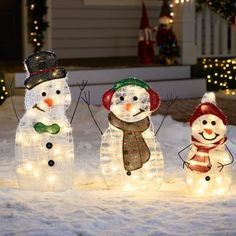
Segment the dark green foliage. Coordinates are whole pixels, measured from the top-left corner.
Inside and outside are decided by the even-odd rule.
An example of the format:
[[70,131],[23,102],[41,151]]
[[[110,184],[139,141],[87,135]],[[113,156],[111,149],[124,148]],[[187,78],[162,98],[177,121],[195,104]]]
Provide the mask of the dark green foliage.
[[7,92],[4,80],[3,73],[0,72],[0,105],[4,102],[8,94],[8,92]]
[[230,89],[236,89],[236,58],[211,58],[207,59],[203,59],[199,60],[199,66],[200,64],[199,70],[203,71],[202,72],[203,77],[207,78],[207,90],[210,91],[214,91]]
[[47,12],[47,7],[46,0],[27,0],[28,18],[28,31],[30,42],[33,46],[34,50],[34,52],[39,52],[43,46],[44,44],[44,37],[45,39],[44,33],[48,27],[48,23],[45,19]]
[[234,23],[234,19],[236,15],[236,1],[234,0],[196,0],[196,10],[199,11],[202,9],[202,5],[205,4],[209,6],[212,10],[224,18],[230,23]]

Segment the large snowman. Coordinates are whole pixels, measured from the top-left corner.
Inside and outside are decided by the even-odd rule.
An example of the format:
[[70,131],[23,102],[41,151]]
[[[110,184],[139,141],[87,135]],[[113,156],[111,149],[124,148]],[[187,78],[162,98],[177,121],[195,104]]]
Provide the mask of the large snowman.
[[191,144],[181,151],[180,150],[179,154],[188,147],[190,147],[187,161],[184,161],[180,155],[186,169],[186,180],[189,190],[193,195],[202,196],[206,196],[223,195],[227,193],[230,187],[232,179],[231,172],[231,165],[234,159],[226,145],[227,137],[226,139],[227,119],[223,112],[215,105],[215,97],[214,93],[206,93],[203,97],[202,102],[195,110],[190,119],[190,125],[192,128]]
[[109,127],[102,136],[100,155],[101,166],[101,170],[107,185],[111,188],[120,188],[124,190],[143,190],[147,189],[152,190],[158,189],[161,183],[163,176],[163,158],[160,146],[155,137],[155,132],[150,117],[152,112],[159,108],[160,102],[159,95],[151,89],[149,85],[143,81],[135,78],[126,78],[115,84],[112,89],[108,90],[103,96],[103,104],[106,109],[110,111],[108,117],[109,123]]
[[26,92],[25,97],[25,105],[26,111],[23,117],[20,121],[16,133],[16,149],[17,171],[18,179],[20,188],[33,190],[46,191],[63,191],[71,188],[73,182],[74,172],[74,155],[72,133],[71,127],[65,114],[65,112],[69,106],[71,101],[71,94],[67,82],[66,71],[62,68],[58,68],[56,56],[53,52],[42,51],[42,52],[29,56],[25,61],[25,66],[29,76],[25,81]]

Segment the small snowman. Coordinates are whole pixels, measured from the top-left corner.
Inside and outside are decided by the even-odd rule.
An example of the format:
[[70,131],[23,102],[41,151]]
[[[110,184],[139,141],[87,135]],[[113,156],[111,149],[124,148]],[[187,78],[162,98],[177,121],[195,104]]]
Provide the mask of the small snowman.
[[17,170],[18,180],[20,188],[25,189],[43,191],[63,191],[71,188],[74,177],[74,151],[72,133],[71,127],[65,113],[71,102],[71,96],[67,81],[67,72],[62,68],[57,67],[57,60],[54,52],[43,51],[29,56],[25,61],[25,66],[29,76],[25,81],[26,92],[25,97],[25,105],[26,111],[19,123],[16,133],[16,150]]
[[[99,127],[98,127],[101,132],[102,136],[100,152],[100,160],[101,170],[108,188],[117,188],[125,190],[154,190],[159,188],[163,178],[163,156],[160,146],[155,137],[157,133],[155,133],[153,125],[150,118],[152,112],[158,109],[160,102],[160,96],[154,91],[153,91],[147,83],[134,77],[130,77],[121,80],[114,85],[112,89],[110,89],[104,93],[102,100],[104,106],[109,112],[108,116],[109,126],[104,135]],[[88,98],[83,100],[89,105]],[[91,114],[93,118],[95,117]]]
[[[215,98],[215,94],[211,92],[204,95],[201,102],[197,107],[190,119],[190,125],[192,129],[191,144],[179,152],[179,155],[182,160],[184,165],[186,168],[186,180],[190,193],[199,196],[208,196],[223,195],[227,193],[230,187],[232,179],[231,166],[234,160],[234,159],[230,151],[226,145],[227,139],[226,135],[227,123],[227,118],[223,113],[216,105]],[[187,162],[180,156],[181,152],[187,149],[190,146]]]

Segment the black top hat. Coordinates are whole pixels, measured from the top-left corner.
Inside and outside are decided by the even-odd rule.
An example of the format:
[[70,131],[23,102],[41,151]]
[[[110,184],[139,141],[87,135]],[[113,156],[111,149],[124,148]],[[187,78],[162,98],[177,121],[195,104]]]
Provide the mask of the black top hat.
[[41,52],[31,55],[27,58],[26,58],[24,62],[27,70],[29,71],[30,75],[25,81],[24,84],[26,88],[30,90],[34,87],[39,84],[50,80],[62,78],[66,77],[67,71],[63,68],[58,68],[57,65],[57,60],[56,55],[54,52],[46,51],[41,51]]

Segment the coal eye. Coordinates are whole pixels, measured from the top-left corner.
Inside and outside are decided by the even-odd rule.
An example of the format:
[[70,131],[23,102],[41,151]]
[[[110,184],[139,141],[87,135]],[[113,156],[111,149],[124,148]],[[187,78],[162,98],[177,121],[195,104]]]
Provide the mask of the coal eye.
[[60,90],[56,90],[56,94],[60,95],[59,94],[62,92]]
[[207,124],[207,121],[205,120],[203,120],[202,124],[205,125]]
[[213,121],[210,123],[214,126],[217,124],[215,123],[217,122]]
[[133,98],[134,101],[137,101],[138,99],[137,95],[136,97],[135,95]]
[[120,96],[120,100],[123,101],[124,101],[124,97],[122,96]]
[[46,92],[42,92],[42,96],[46,96]]

